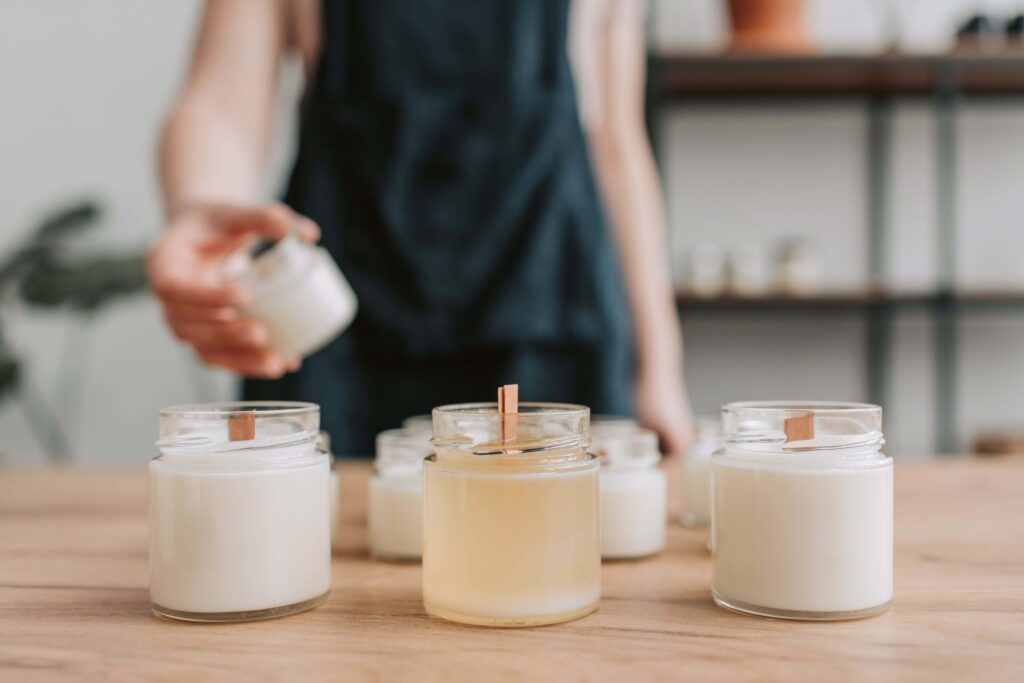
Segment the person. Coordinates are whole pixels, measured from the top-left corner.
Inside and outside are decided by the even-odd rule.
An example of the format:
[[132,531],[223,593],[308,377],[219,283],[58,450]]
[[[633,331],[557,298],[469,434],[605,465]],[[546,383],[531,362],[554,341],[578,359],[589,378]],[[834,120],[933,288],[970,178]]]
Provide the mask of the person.
[[[151,283],[171,330],[207,363],[244,375],[245,398],[315,400],[337,453],[369,454],[374,434],[442,403],[488,400],[499,384],[519,382],[523,400],[567,401],[588,404],[595,414],[632,414],[659,433],[667,453],[681,452],[690,438],[690,413],[682,377],[682,340],[668,269],[665,231],[656,172],[644,125],[645,9],[639,0],[341,0],[208,0],[187,81],[165,126],[159,155],[168,226],[146,260]],[[267,331],[244,313],[247,294],[225,277],[225,263],[257,238],[276,240],[290,233],[325,246],[337,260],[360,300],[360,311],[351,327],[327,348],[304,360],[280,357],[267,348]],[[283,203],[260,205],[257,196],[270,141],[282,57],[297,50],[307,73],[296,159]]]

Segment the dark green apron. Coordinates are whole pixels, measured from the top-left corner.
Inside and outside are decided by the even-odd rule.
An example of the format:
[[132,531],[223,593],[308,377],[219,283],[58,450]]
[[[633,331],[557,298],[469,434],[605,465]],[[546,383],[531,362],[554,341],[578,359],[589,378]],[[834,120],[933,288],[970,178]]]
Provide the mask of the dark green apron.
[[334,255],[360,300],[360,311],[351,328],[330,346],[306,360],[301,371],[277,381],[246,381],[246,398],[307,400],[318,402],[337,454],[370,455],[375,434],[442,403],[493,400],[499,383],[519,382],[521,401],[578,401],[601,413],[631,413],[634,362],[631,331],[619,268],[600,204],[577,111],[566,47],[569,0],[338,0],[323,3],[323,52],[303,108],[298,156],[285,201],[321,225],[324,245]]

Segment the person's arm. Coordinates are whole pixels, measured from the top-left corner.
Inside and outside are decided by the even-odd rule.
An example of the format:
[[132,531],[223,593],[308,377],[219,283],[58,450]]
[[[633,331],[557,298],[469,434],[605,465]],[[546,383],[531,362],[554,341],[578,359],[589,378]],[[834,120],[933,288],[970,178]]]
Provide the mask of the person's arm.
[[226,279],[226,261],[257,234],[276,240],[292,233],[314,242],[319,234],[316,225],[280,204],[258,206],[256,202],[270,142],[280,60],[289,41],[291,3],[283,0],[207,0],[188,80],[167,122],[160,146],[160,168],[168,226],[146,260],[149,279],[169,326],[177,337],[192,346],[202,360],[250,376],[275,377],[298,367],[298,359],[282,358],[267,349],[267,329],[242,314],[245,293]]
[[279,65],[285,42],[282,3],[266,0],[209,0],[205,8],[186,84],[165,125],[160,147],[160,170],[167,215],[172,216],[190,206],[212,201],[245,203],[254,201],[268,151]]
[[691,414],[682,378],[682,339],[670,275],[664,212],[658,177],[644,121],[645,55],[644,25],[646,5],[642,0],[575,0],[572,45],[583,122],[589,138],[591,153],[625,280],[637,347],[637,411],[641,422],[658,431],[668,454],[683,452],[691,439]]

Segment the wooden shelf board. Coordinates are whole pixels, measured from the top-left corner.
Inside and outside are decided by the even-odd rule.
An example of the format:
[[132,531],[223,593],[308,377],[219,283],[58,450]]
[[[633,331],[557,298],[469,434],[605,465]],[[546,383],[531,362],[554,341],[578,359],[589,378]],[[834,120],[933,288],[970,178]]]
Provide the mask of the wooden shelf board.
[[1003,96],[1024,95],[1024,49],[1015,49],[997,53],[963,51],[929,55],[897,54],[865,55],[816,54],[794,55],[664,52],[652,56],[656,87],[662,97],[679,99],[709,97],[797,97],[891,95],[923,95],[935,93],[944,78],[951,72],[956,74],[958,92],[970,95],[992,95]]

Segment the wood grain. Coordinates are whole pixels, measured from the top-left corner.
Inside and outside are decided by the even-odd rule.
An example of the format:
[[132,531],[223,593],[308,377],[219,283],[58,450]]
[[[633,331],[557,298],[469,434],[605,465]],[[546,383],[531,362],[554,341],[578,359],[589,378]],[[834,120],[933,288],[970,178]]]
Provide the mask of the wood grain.
[[785,622],[740,616],[714,607],[708,591],[710,568],[702,533],[671,523],[668,550],[657,559],[604,565],[604,598],[598,612],[577,622],[531,630],[494,630],[457,626],[426,617],[420,604],[420,567],[373,562],[367,558],[365,524],[365,464],[342,467],[345,543],[333,564],[333,591],[327,603],[315,611],[274,621],[233,625],[194,625],[154,619],[147,606],[146,481],[144,471],[0,471],[0,681],[14,683],[41,681],[512,680],[560,680],[841,681],[1021,681],[1024,677],[1024,463],[958,461],[896,467],[896,593],[892,609],[886,615],[862,621],[825,624]]

